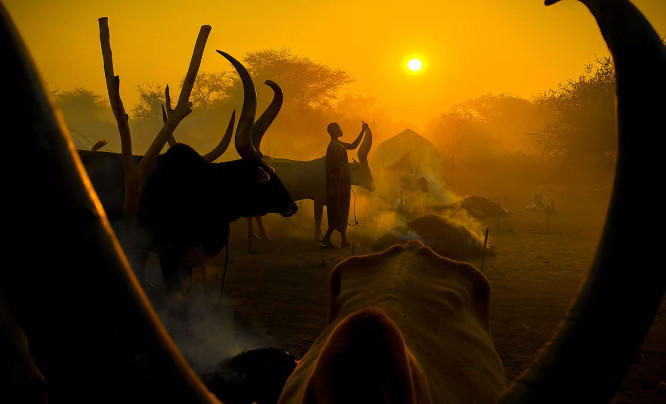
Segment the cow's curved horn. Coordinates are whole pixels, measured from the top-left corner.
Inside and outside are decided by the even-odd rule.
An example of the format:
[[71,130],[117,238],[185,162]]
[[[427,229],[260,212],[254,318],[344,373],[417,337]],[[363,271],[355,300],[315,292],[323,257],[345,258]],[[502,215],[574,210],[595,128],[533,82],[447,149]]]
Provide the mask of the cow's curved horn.
[[362,163],[367,163],[367,159],[372,145],[372,132],[369,130],[367,130],[364,135],[364,138],[360,147],[359,146],[358,155],[359,161],[364,162]]
[[281,108],[283,101],[283,93],[278,84],[270,80],[266,80],[264,83],[273,89],[274,95],[272,102],[270,104],[253,126],[252,133],[252,141],[255,148],[258,152],[260,149],[260,144],[263,136],[278,114]]
[[[663,226],[655,225],[653,214],[643,207],[643,199],[636,197],[644,192],[645,178],[662,178],[664,174],[662,150],[652,143],[655,136],[666,132],[663,113],[666,109],[666,48],[646,19],[628,0],[584,0],[586,5],[595,17],[613,56],[616,71],[618,148],[615,182],[601,240],[588,276],[566,319],[554,337],[538,356],[534,365],[520,376],[500,402],[504,403],[571,402],[608,402],[626,373],[643,341],[663,297],[666,286],[666,273],[655,260],[655,256],[645,252],[663,250],[661,232]],[[642,243],[634,241],[638,235]]]
[[243,104],[236,131],[235,144],[237,151],[243,159],[255,159],[261,157],[255,148],[252,143],[252,130],[256,113],[256,91],[251,77],[243,65],[233,57],[222,51],[218,50],[216,51],[230,61],[240,76],[244,92]]
[[61,118],[57,117],[25,48],[4,7],[0,3],[0,53],[6,58],[0,65],[0,77],[6,77],[5,89],[13,96],[0,98],[0,108],[15,111],[7,117],[7,124],[22,128],[22,136],[9,136],[6,140],[13,150],[30,150],[32,161],[17,174],[7,179],[6,189],[22,198],[4,224],[11,236],[8,247],[17,261],[6,263],[7,268],[20,265],[21,270],[0,270],[0,291],[14,319],[26,334],[32,353],[48,387],[49,402],[87,402],[103,393],[103,400],[113,402],[131,401],[212,403],[216,401],[196,376],[164,329],[133,274],[101,206]]
[[231,117],[225,134],[218,145],[210,152],[202,157],[208,162],[212,162],[221,156],[225,152],[229,145],[233,134],[233,130],[235,121],[235,110],[234,110]]

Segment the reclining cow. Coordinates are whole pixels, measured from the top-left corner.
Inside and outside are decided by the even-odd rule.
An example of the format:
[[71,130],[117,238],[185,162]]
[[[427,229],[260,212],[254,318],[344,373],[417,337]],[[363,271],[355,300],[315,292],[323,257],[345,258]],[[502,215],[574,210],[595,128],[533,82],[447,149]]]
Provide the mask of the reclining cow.
[[[229,231],[229,223],[241,217],[250,217],[271,212],[289,216],[296,212],[297,207],[275,172],[266,164],[252,142],[252,130],[259,141],[279,111],[281,103],[272,103],[255,124],[256,94],[253,82],[245,68],[228,54],[220,52],[236,69],[241,77],[244,90],[244,100],[235,138],[235,147],[242,159],[234,161],[218,163],[211,162],[223,153],[230,141],[233,130],[234,119],[233,115],[225,136],[215,150],[203,156],[184,144],[173,144],[166,153],[159,155],[154,163],[145,173],[136,212],[137,235],[134,240],[136,250],[132,262],[141,277],[149,250],[157,253],[165,285],[171,291],[186,291],[190,289],[192,266],[202,266],[218,254],[227,242]],[[78,151],[111,222],[121,220],[127,216],[124,187],[125,183],[123,156],[117,153]],[[281,100],[281,90],[277,84],[266,82]],[[175,114],[168,99],[167,107],[169,118]],[[133,160],[138,163],[142,158],[134,155]],[[169,124],[165,110],[165,128]]]
[[[317,241],[321,241],[322,237],[321,225],[323,213],[323,207],[327,205],[326,180],[326,162],[325,156],[314,160],[302,161],[276,158],[268,156],[264,156],[266,163],[274,168],[276,173],[280,177],[291,196],[295,201],[309,199],[314,201],[315,226],[314,236]],[[368,162],[368,157],[372,144],[372,131],[367,130],[358,151],[359,161],[349,163],[351,185],[356,185],[371,191],[375,190],[373,178]],[[260,231],[258,238],[269,239],[260,217],[255,217]],[[248,218],[248,231],[250,237],[255,237],[252,227],[252,221]]]
[[[8,136],[9,150],[29,150],[32,159],[13,175],[7,176],[6,191],[17,199],[4,225],[9,236],[4,264],[0,273],[0,292],[13,319],[28,338],[31,354],[45,380],[49,402],[169,402],[216,403],[185,361],[153,311],[132,272],[60,120],[53,115],[52,107],[28,56],[4,9],[0,7],[0,53],[7,57],[0,67],[0,77],[8,77],[5,90],[14,97],[2,97],[0,108],[15,111],[7,116],[7,126],[22,126],[22,136]],[[624,376],[650,326],[666,289],[666,275],[644,251],[661,247],[660,228],[636,196],[647,176],[664,175],[659,149],[651,144],[651,134],[663,132],[666,84],[666,48],[644,17],[628,0],[585,0],[600,26],[616,63],[618,131],[618,157],[614,187],[603,233],[590,273],[564,322],[550,343],[540,352],[534,364],[498,399],[500,403],[608,402]],[[385,355],[386,349],[407,348],[401,360],[410,366],[395,368],[411,370],[387,394],[412,386],[407,395],[426,402],[441,393],[424,391],[443,377],[426,363],[417,365],[415,353],[422,349],[408,344],[418,339],[397,328],[406,322],[393,310],[369,308],[338,323],[342,325],[330,334],[349,337],[329,340],[324,345],[340,355],[325,356],[334,366],[348,362],[345,349],[355,336],[368,331],[368,336],[395,333],[374,350],[385,363],[397,355]],[[413,245],[407,248],[397,247],[385,253],[420,255],[418,268],[401,265],[403,272],[425,273],[427,260],[433,260],[433,279],[441,277],[437,269],[461,273],[459,279],[476,278],[471,268],[443,264],[426,249]],[[353,261],[365,260],[375,268],[394,267],[389,254],[353,259],[336,270],[341,289],[332,295],[351,305],[347,292],[364,292],[352,282]],[[479,340],[467,342],[484,347],[483,312],[448,291],[452,305],[443,308],[449,313],[459,308],[473,311],[470,326]],[[344,375],[337,379],[308,379],[308,397],[322,402],[337,402],[328,388],[345,379]],[[439,352],[450,331],[439,322],[431,323],[428,336],[441,329],[432,352]],[[384,305],[401,304],[390,292],[382,297]],[[479,401],[496,390],[492,385],[479,389]],[[497,379],[498,365],[490,363],[488,380]],[[477,355],[460,349],[460,356],[474,362]],[[289,382],[283,393],[303,390]],[[333,319],[348,308],[334,305]],[[7,334],[13,331],[10,321],[0,331]],[[641,245],[634,242],[637,233],[644,236]],[[470,296],[483,296],[483,285]],[[481,369],[488,365],[469,363],[470,367]],[[425,298],[420,296],[402,295],[416,301]],[[383,380],[366,375],[376,385]],[[6,402],[15,402],[14,397],[0,397]],[[330,377],[341,373],[332,366]],[[0,395],[11,390],[0,386]],[[350,346],[366,346],[363,341]],[[462,377],[453,370],[452,378]],[[302,398],[283,396],[283,400]],[[462,392],[467,397],[475,392]]]
[[492,402],[505,388],[504,372],[490,335],[489,308],[490,287],[486,278],[474,266],[440,257],[419,241],[413,240],[406,247],[397,245],[383,252],[366,256],[349,258],[334,268],[331,276],[330,291],[329,324],[300,362],[288,380],[282,393],[279,403],[354,402],[383,402],[452,403]]

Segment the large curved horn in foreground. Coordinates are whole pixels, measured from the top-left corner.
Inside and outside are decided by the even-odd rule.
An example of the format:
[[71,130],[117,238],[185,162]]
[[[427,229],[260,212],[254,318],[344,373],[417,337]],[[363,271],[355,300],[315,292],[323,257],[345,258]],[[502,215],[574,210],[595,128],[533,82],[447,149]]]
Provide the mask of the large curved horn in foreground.
[[265,111],[255,123],[252,129],[252,141],[255,148],[258,152],[260,149],[260,144],[263,136],[280,111],[283,101],[283,93],[278,84],[270,80],[266,80],[265,84],[272,88],[274,93],[274,96],[272,101]]
[[260,158],[259,154],[252,143],[252,130],[256,113],[256,90],[250,75],[242,64],[230,55],[222,51],[218,50],[216,51],[230,61],[240,76],[244,92],[243,104],[236,131],[235,142],[236,149],[241,157],[245,159],[251,159]]
[[358,151],[358,155],[359,161],[364,162],[362,163],[367,163],[367,159],[372,145],[372,132],[368,130],[364,133],[364,138],[360,146]]
[[13,151],[30,150],[31,158],[18,173],[8,177],[5,190],[20,199],[5,223],[6,232],[11,235],[7,247],[16,261],[6,261],[0,271],[0,292],[17,323],[27,335],[31,351],[46,381],[49,402],[177,402],[212,403],[216,401],[197,378],[164,329],[138,284],[114,235],[62,121],[54,112],[25,48],[4,7],[0,4],[0,52],[5,58],[0,65],[0,77],[6,78],[5,89],[13,96],[0,98],[0,107],[14,112],[7,116],[7,125],[23,128],[21,136],[10,136],[5,139]]
[[663,297],[666,284],[666,271],[655,260],[655,256],[646,252],[663,250],[663,220],[656,220],[639,196],[644,193],[647,178],[664,178],[663,149],[654,146],[655,138],[665,134],[666,88],[666,48],[646,19],[628,0],[585,0],[585,4],[592,12],[612,53],[616,69],[618,149],[615,181],[602,238],[588,276],[566,319],[553,339],[537,357],[536,363],[513,384],[500,403],[608,402],[626,373],[650,326]]

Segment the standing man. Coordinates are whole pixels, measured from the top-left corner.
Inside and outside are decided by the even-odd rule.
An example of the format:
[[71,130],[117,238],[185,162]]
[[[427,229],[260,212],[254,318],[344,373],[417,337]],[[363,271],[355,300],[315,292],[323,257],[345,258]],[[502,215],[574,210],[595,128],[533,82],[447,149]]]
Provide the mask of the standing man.
[[346,232],[350,203],[350,190],[351,185],[347,150],[352,150],[358,147],[365,131],[371,132],[366,122],[363,122],[362,129],[355,141],[351,144],[342,142],[338,139],[343,135],[343,133],[338,123],[332,123],[328,125],[327,130],[331,138],[326,155],[326,173],[327,207],[328,228],[326,233],[321,242],[322,248],[333,248],[330,238],[334,230],[339,231],[342,239],[341,246],[345,247],[349,245],[346,238]]

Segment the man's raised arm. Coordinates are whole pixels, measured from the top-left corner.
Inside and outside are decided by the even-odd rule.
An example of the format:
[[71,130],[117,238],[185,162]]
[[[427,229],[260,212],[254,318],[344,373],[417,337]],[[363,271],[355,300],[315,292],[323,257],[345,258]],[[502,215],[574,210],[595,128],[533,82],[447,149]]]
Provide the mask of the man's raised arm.
[[361,131],[357,137],[354,142],[350,143],[341,142],[345,148],[346,149],[351,150],[356,148],[359,144],[360,143],[362,138],[365,131],[370,129],[366,123],[363,123],[363,125]]

